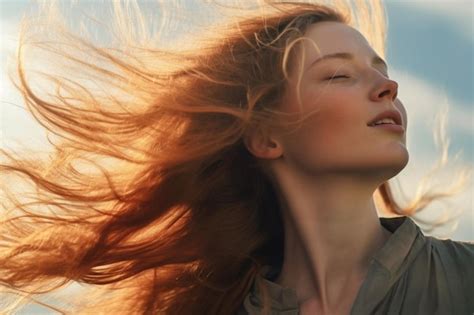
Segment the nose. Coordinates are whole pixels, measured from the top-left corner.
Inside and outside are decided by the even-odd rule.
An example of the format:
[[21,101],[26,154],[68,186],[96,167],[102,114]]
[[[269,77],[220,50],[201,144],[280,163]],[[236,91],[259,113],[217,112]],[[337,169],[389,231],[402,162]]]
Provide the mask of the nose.
[[393,102],[396,98],[398,93],[398,83],[395,81],[385,77],[379,76],[378,80],[373,89],[371,90],[370,95],[371,100],[376,101],[381,101],[387,99]]

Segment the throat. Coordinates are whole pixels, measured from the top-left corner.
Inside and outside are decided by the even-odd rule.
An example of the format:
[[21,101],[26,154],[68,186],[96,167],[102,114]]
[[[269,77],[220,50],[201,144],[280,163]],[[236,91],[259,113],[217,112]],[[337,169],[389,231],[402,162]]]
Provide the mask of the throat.
[[333,301],[324,300],[319,297],[313,297],[304,301],[300,302],[300,314],[304,315],[315,314],[340,315],[349,315],[354,304],[363,281],[359,283],[355,283],[351,285],[338,295],[339,297]]

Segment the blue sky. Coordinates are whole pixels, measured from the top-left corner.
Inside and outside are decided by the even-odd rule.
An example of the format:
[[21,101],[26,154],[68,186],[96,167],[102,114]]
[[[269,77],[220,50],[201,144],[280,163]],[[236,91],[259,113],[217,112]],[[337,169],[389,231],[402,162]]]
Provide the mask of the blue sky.
[[[407,196],[414,197],[416,184],[434,163],[439,155],[435,148],[431,131],[434,125],[434,115],[449,104],[448,135],[451,139],[450,146],[450,155],[462,150],[463,154],[456,165],[473,165],[474,141],[473,91],[474,61],[473,2],[469,0],[433,1],[409,1],[387,0],[386,4],[388,19],[388,41],[387,60],[389,64],[391,77],[399,82],[399,96],[408,111],[409,122],[407,142],[410,153],[410,162],[406,169],[397,176]],[[2,146],[12,144],[15,140],[39,148],[43,145],[41,129],[19,109],[8,103],[21,103],[5,76],[5,71],[8,54],[14,51],[16,40],[16,26],[23,13],[31,7],[28,1],[15,0],[0,0],[0,29],[2,41],[0,49],[2,77],[0,81],[1,95],[1,136]],[[449,237],[460,240],[474,240],[473,187],[472,183],[468,190],[453,200],[453,205],[459,209],[464,209],[465,213],[457,230]],[[444,207],[442,203],[432,205],[432,214]],[[81,1],[88,5],[93,5],[101,1]],[[451,168],[446,174],[452,174],[455,168]],[[450,180],[442,175],[442,179]]]
[[[408,197],[415,197],[417,185],[422,176],[427,173],[439,157],[439,153],[435,147],[431,130],[434,126],[434,119],[437,112],[449,105],[448,135],[451,139],[449,152],[451,156],[462,149],[463,154],[454,166],[439,174],[439,182],[437,187],[441,190],[448,185],[457,166],[472,166],[474,159],[474,116],[473,109],[474,45],[473,2],[469,0],[419,1],[409,1],[387,0],[386,4],[388,19],[388,42],[387,59],[390,69],[390,76],[399,82],[399,96],[407,109],[409,121],[407,143],[410,154],[410,161],[406,168],[396,177]],[[1,145],[14,147],[14,140],[32,147],[44,148],[44,135],[38,125],[20,109],[9,104],[21,102],[6,79],[5,72],[8,54],[14,52],[16,40],[16,26],[23,12],[29,8],[28,2],[19,0],[0,0],[0,31],[1,35],[0,62],[0,119]],[[447,207],[464,211],[456,230],[446,236],[456,240],[474,240],[474,209],[473,204],[474,186],[471,181],[469,188],[449,203],[439,202],[432,204],[424,213],[424,217],[432,217],[439,214]],[[47,313],[34,308],[34,314]],[[95,2],[86,1],[88,5]]]
[[[453,128],[451,135],[453,139],[452,146],[453,150],[464,149],[466,153],[466,159],[472,161],[474,147],[472,138],[473,116],[473,62],[474,55],[473,46],[473,1],[423,1],[416,5],[407,1],[388,1],[387,5],[389,21],[388,60],[392,67],[401,72],[405,72],[423,81],[444,94],[455,107],[470,117],[470,132],[467,132],[469,128]],[[424,103],[422,106],[432,107],[433,104]],[[401,84],[401,89],[406,88]],[[452,120],[452,124],[458,123]]]

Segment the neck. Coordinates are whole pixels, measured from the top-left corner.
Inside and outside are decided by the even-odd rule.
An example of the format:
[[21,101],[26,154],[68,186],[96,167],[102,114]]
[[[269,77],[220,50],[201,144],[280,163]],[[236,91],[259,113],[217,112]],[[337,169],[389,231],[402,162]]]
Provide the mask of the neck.
[[279,180],[283,213],[283,219],[285,231],[284,260],[281,272],[276,282],[284,286],[295,289],[300,303],[309,299],[318,299],[322,309],[330,309],[337,306],[348,292],[356,293],[366,274],[371,258],[392,234],[381,226],[372,197],[376,187],[360,178],[326,176],[309,181],[292,179]]

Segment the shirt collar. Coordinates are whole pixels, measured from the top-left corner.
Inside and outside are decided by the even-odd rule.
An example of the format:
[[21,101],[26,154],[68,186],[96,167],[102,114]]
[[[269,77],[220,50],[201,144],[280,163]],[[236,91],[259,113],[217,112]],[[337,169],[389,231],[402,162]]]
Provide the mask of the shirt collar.
[[374,254],[373,259],[377,261],[387,271],[393,276],[401,270],[402,266],[406,266],[415,259],[416,255],[425,243],[425,239],[423,234],[420,229],[411,218],[404,216],[403,217],[385,218],[380,218],[381,224],[387,229],[392,232],[392,235],[382,247]]
[[[371,265],[378,265],[373,267],[381,269],[389,274],[390,283],[385,285],[391,285],[415,258],[417,254],[421,249],[425,241],[423,234],[420,229],[411,218],[404,216],[399,217],[387,218],[379,218],[382,226],[389,230],[392,234],[383,246],[374,255],[372,259]],[[263,297],[260,293],[263,288],[268,292],[271,303],[271,308],[283,312],[293,313],[299,306],[295,289],[284,287],[271,281],[279,272],[278,267],[264,266],[261,271],[257,276],[249,295],[248,306],[259,307],[263,307]],[[372,264],[374,260],[379,264]],[[369,271],[377,271],[370,268]]]

